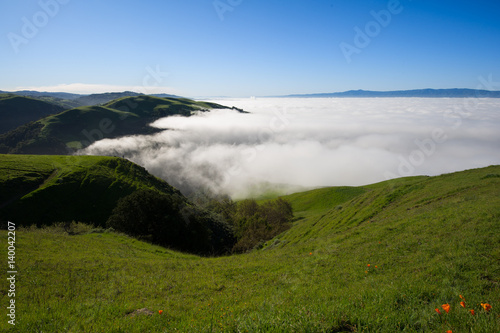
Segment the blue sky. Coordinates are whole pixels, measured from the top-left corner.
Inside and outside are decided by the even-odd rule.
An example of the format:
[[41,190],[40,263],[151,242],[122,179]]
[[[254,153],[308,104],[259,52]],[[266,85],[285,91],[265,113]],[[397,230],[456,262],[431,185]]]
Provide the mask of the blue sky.
[[[480,85],[479,76],[500,82],[500,2],[489,0],[470,1],[392,0],[388,1],[318,0],[146,0],[142,1],[62,0],[3,0],[0,5],[0,90],[32,89],[50,91],[64,91],[84,93],[129,90],[151,93],[164,92],[194,97],[209,96],[257,96],[344,91],[352,89],[387,90],[430,88],[475,88]],[[379,16],[378,22],[373,13]]]

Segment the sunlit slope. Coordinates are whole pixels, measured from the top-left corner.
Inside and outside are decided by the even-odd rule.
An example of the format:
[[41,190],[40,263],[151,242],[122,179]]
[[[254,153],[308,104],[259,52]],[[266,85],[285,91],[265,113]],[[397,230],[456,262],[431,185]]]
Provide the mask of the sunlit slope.
[[329,187],[291,194],[284,197],[291,203],[296,214],[303,215],[312,215],[328,211],[349,200],[367,191],[362,187],[346,187]]
[[150,188],[165,193],[180,193],[165,182],[151,175],[143,168],[124,159],[111,157],[81,156],[14,155],[0,155],[0,215],[2,220],[8,219],[25,225],[34,224],[51,224],[55,222],[70,222],[75,220],[103,226],[119,199],[138,189]]
[[[292,204],[299,218],[292,229],[282,236],[282,240],[310,244],[312,239],[315,242],[329,242],[334,238],[342,239],[353,234],[359,235],[359,240],[364,242],[377,237],[386,239],[393,237],[393,234],[402,234],[406,237],[412,238],[411,242],[418,242],[418,238],[425,235],[432,236],[449,234],[454,230],[474,229],[477,225],[481,225],[487,230],[500,225],[500,166],[492,166],[487,168],[471,170],[434,177],[417,177],[401,178],[358,188],[327,188],[285,196]],[[322,202],[329,202],[325,206]]]
[[[72,236],[53,230],[18,230],[19,272],[28,278],[19,278],[17,300],[19,317],[14,332],[102,332],[170,332],[369,332],[500,332],[500,169],[499,165],[435,177],[415,177],[393,180],[359,188],[330,188],[295,194],[288,197],[296,209],[297,218],[290,230],[271,241],[262,249],[246,254],[215,258],[202,258],[165,250],[110,232],[91,233]],[[151,311],[151,315],[137,314],[136,310],[146,308]],[[487,313],[480,303],[489,303],[493,308]],[[6,305],[7,293],[0,293],[0,301]],[[448,303],[451,308],[448,314],[441,308]],[[460,294],[466,299],[462,308]],[[0,328],[6,327],[6,321],[0,323]],[[0,237],[7,237],[3,230]]]

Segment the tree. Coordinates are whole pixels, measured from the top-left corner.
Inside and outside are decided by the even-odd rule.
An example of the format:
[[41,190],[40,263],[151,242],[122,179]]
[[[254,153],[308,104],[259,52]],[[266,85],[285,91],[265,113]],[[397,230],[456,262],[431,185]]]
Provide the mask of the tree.
[[285,231],[290,227],[293,216],[293,211],[289,202],[281,198],[272,201],[268,201],[260,205],[254,200],[247,199],[242,201],[237,204],[232,217],[232,223],[235,228],[235,234],[238,240],[232,250],[236,252],[244,252],[252,249],[275,237],[279,234]]
[[[178,214],[183,200],[178,195],[170,195],[151,190],[139,190],[119,200],[107,222],[107,226],[123,232],[132,236],[151,236],[153,241],[157,243],[169,243],[171,239],[174,243],[181,233],[182,226],[180,223]],[[168,230],[167,234],[163,233]]]
[[132,236],[147,239],[156,244],[173,248],[178,250],[207,255],[218,255],[226,253],[230,250],[236,241],[230,226],[218,215],[202,209],[190,203],[184,198],[176,194],[166,194],[151,190],[139,190],[120,200],[107,221],[107,226]]

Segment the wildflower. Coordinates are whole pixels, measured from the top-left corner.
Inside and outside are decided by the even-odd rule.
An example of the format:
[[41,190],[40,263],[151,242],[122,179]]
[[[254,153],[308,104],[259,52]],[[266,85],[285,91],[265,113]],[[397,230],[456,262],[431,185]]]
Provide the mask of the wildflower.
[[471,314],[471,315],[475,315],[475,311],[472,309],[470,310]]
[[464,309],[465,307],[465,302],[463,301],[461,301],[460,304]]
[[484,309],[485,311],[489,311],[492,307],[490,304],[486,303],[481,303],[481,305]]
[[370,267],[372,265],[368,264],[367,263],[367,267]]
[[163,310],[159,310],[158,313],[161,315],[163,312]]
[[465,301],[465,298],[461,295],[459,295],[460,298],[464,301]]
[[447,330],[447,333],[452,333],[452,330]]
[[312,252],[310,252],[309,255],[312,255]]
[[441,313],[439,309],[437,308],[434,310],[439,314],[441,315]]
[[442,307],[446,312],[447,313],[449,313],[450,307],[450,305],[446,303],[447,304],[443,304]]
[[378,268],[377,264],[375,267],[376,268]]

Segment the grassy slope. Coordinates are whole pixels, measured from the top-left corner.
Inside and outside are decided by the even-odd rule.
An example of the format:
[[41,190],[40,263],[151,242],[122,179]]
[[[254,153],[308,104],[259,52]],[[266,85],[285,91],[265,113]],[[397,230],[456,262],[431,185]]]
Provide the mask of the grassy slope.
[[69,222],[76,220],[103,225],[119,198],[127,195],[140,188],[153,188],[166,193],[179,193],[163,181],[150,175],[145,169],[121,158],[86,156],[0,155],[0,214],[3,220],[7,218],[25,223],[48,224],[52,222]]
[[184,99],[160,98],[149,96],[136,96],[117,99],[102,106],[87,106],[71,109],[26,125],[11,132],[0,138],[0,147],[3,143],[8,148],[4,153],[39,154],[68,154],[71,150],[84,148],[94,142],[106,138],[115,138],[127,135],[149,134],[159,131],[147,125],[162,117],[176,115],[190,116],[192,112],[204,110],[211,108],[227,108],[217,104]]
[[[89,332],[169,332],[175,329],[184,332],[425,332],[500,332],[500,320],[500,167],[496,166],[435,177],[420,177],[400,179],[358,188],[331,188],[295,194],[288,197],[297,211],[297,220],[292,228],[262,250],[243,255],[215,258],[189,256],[148,245],[114,233],[91,233],[71,237],[55,230],[17,230],[17,244],[19,280],[17,286],[18,323],[14,331]],[[451,313],[439,315],[433,310],[445,303],[451,304]],[[146,308],[154,311],[155,315],[130,315],[135,309]],[[481,301],[494,306],[488,314],[480,308]],[[465,296],[467,310],[461,307],[459,295]],[[7,304],[7,297],[2,293],[1,304]],[[467,309],[474,309],[477,315],[472,316]],[[5,320],[0,322],[0,327],[7,327]]]
[[52,114],[58,113],[64,110],[64,108],[51,103],[27,97],[18,96],[10,94],[0,94],[0,134],[5,133],[29,122],[34,121]]

